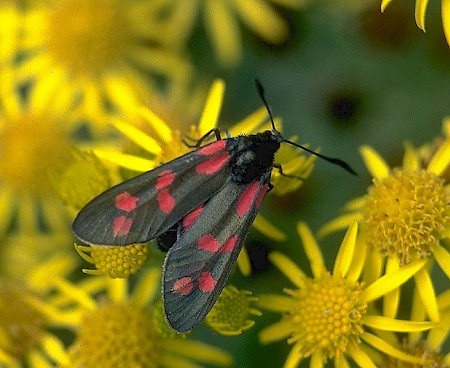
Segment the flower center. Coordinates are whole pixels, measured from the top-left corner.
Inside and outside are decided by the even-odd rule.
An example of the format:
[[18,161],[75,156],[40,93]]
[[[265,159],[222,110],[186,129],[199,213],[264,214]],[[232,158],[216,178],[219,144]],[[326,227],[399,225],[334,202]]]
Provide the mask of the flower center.
[[45,332],[46,317],[31,305],[28,300],[34,297],[32,293],[21,285],[16,283],[0,281],[0,334],[2,338],[0,340],[0,350],[5,352],[16,358],[20,359],[34,347],[38,344]]
[[430,248],[445,236],[445,231],[450,222],[449,198],[445,191],[443,180],[435,175],[424,170],[414,171],[396,170],[387,178],[375,179],[372,187],[370,188],[363,217],[362,228],[366,235],[368,244],[389,255],[397,255],[402,265],[406,264],[417,258],[422,258],[430,253]]
[[23,194],[34,194],[45,193],[52,189],[48,174],[62,165],[66,157],[65,153],[69,144],[68,137],[64,131],[60,127],[59,122],[54,122],[45,117],[25,114],[15,121],[5,121],[3,126],[0,131],[0,180]]
[[136,273],[141,269],[147,260],[148,246],[144,244],[133,244],[125,246],[92,246],[88,248],[91,254],[92,260],[100,274],[108,275],[111,278],[127,278]]
[[89,73],[91,77],[98,77],[98,73],[124,57],[127,53],[127,49],[133,38],[132,33],[133,28],[128,22],[124,12],[116,0],[101,0],[99,1],[62,1],[52,14],[49,20],[47,35],[49,49],[57,61],[69,68],[70,72],[84,76]]
[[162,352],[162,341],[152,323],[151,311],[140,310],[130,304],[110,304],[98,308],[85,316],[81,323],[78,337],[74,344],[74,365],[87,368],[110,367],[155,367],[160,366],[159,358]]
[[319,350],[323,351],[324,356],[332,358],[345,352],[349,343],[356,344],[358,337],[363,331],[361,318],[366,313],[366,304],[361,304],[358,300],[361,290],[361,286],[351,287],[347,285],[342,277],[332,276],[328,273],[324,273],[323,277],[316,279],[306,279],[304,288],[300,290],[285,290],[298,301],[296,310],[292,310],[293,333],[288,343],[299,342],[297,346],[301,349],[300,353],[306,357]]
[[221,334],[226,335],[236,335],[252,327],[255,322],[249,319],[250,315],[260,315],[261,313],[252,307],[251,303],[257,300],[256,298],[251,296],[251,292],[240,290],[232,286],[226,286],[223,290],[217,302],[206,318],[206,322],[212,329]]

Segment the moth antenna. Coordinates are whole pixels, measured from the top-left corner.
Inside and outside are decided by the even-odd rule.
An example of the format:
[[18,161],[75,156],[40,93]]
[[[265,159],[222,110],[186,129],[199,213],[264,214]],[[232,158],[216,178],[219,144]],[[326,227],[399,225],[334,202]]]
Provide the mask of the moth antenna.
[[[322,159],[332,164],[339,166],[348,172],[356,176],[357,174],[345,161],[335,158],[330,157],[316,152],[302,145],[286,139],[279,133],[279,136],[283,142],[292,145],[301,149]],[[266,108],[274,131],[277,132],[275,125],[273,116],[271,110],[267,101],[265,97],[265,92],[264,88],[258,79],[256,77],[255,83],[258,93]]]
[[256,77],[255,80],[255,84],[259,95],[265,106],[269,116],[273,130],[276,131],[277,131],[275,125],[273,116],[271,110],[267,101],[265,97],[265,92],[264,88],[260,82]]

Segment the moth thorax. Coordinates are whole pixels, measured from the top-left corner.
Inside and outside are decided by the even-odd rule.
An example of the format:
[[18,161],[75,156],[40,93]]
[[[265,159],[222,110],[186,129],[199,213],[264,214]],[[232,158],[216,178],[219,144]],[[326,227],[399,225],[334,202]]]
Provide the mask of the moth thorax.
[[266,172],[272,168],[275,153],[278,148],[274,150],[272,149],[276,147],[268,147],[265,145],[258,145],[242,151],[237,156],[232,166],[231,179],[235,182],[241,184],[247,184],[259,179]]

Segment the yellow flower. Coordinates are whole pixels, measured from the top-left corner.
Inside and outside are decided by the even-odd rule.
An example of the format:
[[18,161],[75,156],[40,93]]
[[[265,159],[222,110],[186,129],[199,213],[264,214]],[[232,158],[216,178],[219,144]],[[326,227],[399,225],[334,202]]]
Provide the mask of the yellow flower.
[[18,47],[20,31],[19,31],[22,18],[21,17],[19,10],[14,2],[6,2],[2,1],[0,5],[0,62],[11,61]]
[[24,34],[24,46],[25,58],[19,69],[21,79],[36,79],[41,99],[51,99],[54,105],[76,107],[94,123],[93,127],[97,129],[99,123],[106,124],[107,104],[117,107],[134,105],[138,101],[149,100],[149,81],[146,77],[147,71],[170,80],[183,81],[189,79],[190,66],[176,55],[157,45],[161,45],[164,35],[161,31],[164,20],[157,15],[159,7],[154,2],[107,0],[96,1],[88,0],[53,0],[30,8],[25,15]]
[[[159,290],[159,270],[153,269],[142,275],[131,291],[126,280],[122,279],[94,278],[75,284],[62,280],[55,284],[54,300],[62,311],[71,311],[72,320],[68,326],[75,332],[75,338],[66,351],[67,364],[60,364],[60,367],[82,368],[101,367],[160,367],[165,368],[198,367],[200,363],[228,366],[232,361],[228,354],[219,349],[201,342],[177,336],[164,336],[154,321],[154,306],[149,304]],[[93,295],[103,294],[97,301]]]
[[[289,35],[289,26],[280,14],[265,0],[197,0],[186,2],[180,1],[171,3],[171,17],[172,25],[165,30],[166,37],[171,40],[174,46],[184,45],[183,39],[192,32],[198,12],[202,13],[205,28],[219,62],[225,67],[232,68],[241,60],[242,48],[242,41],[239,29],[238,18],[254,33],[268,43],[275,45],[279,45],[285,42]],[[269,0],[278,6],[294,9],[298,9],[303,6],[304,0]]]
[[[344,228],[354,221],[360,222],[362,236],[370,247],[371,257],[370,269],[375,271],[370,279],[377,278],[383,267],[381,262],[386,261],[386,273],[408,264],[416,259],[427,258],[434,259],[449,278],[450,276],[450,253],[443,245],[448,241],[450,234],[450,214],[448,186],[442,177],[450,161],[450,140],[446,140],[433,155],[424,169],[419,154],[409,143],[405,145],[405,153],[402,167],[393,169],[370,147],[364,145],[360,150],[366,165],[374,178],[366,196],[355,199],[345,206],[349,212],[331,221],[320,230],[319,234],[323,236],[333,231]],[[431,320],[439,321],[433,284],[429,274],[425,268],[414,276],[416,283],[421,286],[422,299],[427,308],[427,312]]]
[[64,319],[64,315],[47,303],[42,297],[25,285],[10,280],[2,279],[0,285],[0,366],[8,368],[32,367],[49,368],[54,367],[53,361],[65,364],[68,362],[62,343],[56,336],[49,332],[49,327],[58,327]]
[[[425,32],[425,20],[426,12],[428,4],[428,0],[415,0],[415,20],[418,27]],[[442,20],[445,36],[448,44],[450,45],[450,1],[446,0],[442,0],[441,3]],[[392,0],[381,0],[381,11],[383,12]]]
[[30,90],[26,101],[23,100],[14,81],[15,75],[14,70],[2,66],[0,74],[1,91],[0,96],[0,157],[0,236],[2,240],[0,269],[7,274],[20,277],[49,256],[69,250],[60,247],[61,241],[68,241],[72,238],[68,228],[69,216],[53,188],[49,175],[65,166],[69,160],[68,149],[73,142],[72,129],[73,116],[64,114],[38,97],[34,89]]
[[228,285],[223,290],[219,298],[214,306],[205,319],[205,323],[214,331],[225,336],[229,336],[238,335],[252,327],[255,323],[255,321],[249,319],[250,316],[261,316],[261,312],[254,308],[253,305],[257,300],[250,291],[238,290],[235,286]]
[[287,296],[279,295],[260,295],[258,304],[264,309],[284,314],[282,320],[264,329],[259,336],[262,343],[268,343],[285,338],[293,345],[285,363],[285,368],[295,368],[304,358],[311,357],[310,367],[322,367],[328,359],[333,359],[335,366],[344,367],[349,365],[348,356],[361,367],[376,367],[371,356],[372,347],[384,354],[412,363],[420,363],[421,359],[411,357],[395,348],[369,330],[377,330],[399,332],[409,332],[428,330],[434,323],[404,321],[379,315],[373,312],[373,301],[397,289],[425,265],[425,260],[418,260],[369,284],[360,281],[365,259],[366,247],[364,242],[357,241],[357,223],[351,224],[341,244],[332,272],[327,271],[319,247],[309,229],[304,223],[298,223],[298,232],[302,240],[314,278],[309,278],[289,258],[278,252],[271,253],[270,259],[285,276],[295,285],[296,289],[284,289]]
[[[385,331],[383,337],[389,341],[399,349],[408,354],[423,359],[425,358],[430,362],[425,364],[417,365],[419,367],[446,367],[450,366],[450,352],[445,355],[445,343],[450,333],[450,289],[437,296],[437,302],[442,320],[428,332],[426,336],[421,332],[415,332],[400,336]],[[420,322],[424,320],[426,316],[426,312],[423,306],[416,288],[412,298],[411,309],[411,320]],[[394,358],[377,356],[377,366],[384,367],[411,367],[411,365]]]

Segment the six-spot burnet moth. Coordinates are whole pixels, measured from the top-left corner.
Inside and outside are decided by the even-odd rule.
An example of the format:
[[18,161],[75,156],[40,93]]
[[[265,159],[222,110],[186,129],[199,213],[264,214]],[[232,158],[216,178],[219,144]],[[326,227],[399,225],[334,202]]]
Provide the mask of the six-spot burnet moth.
[[[115,186],[96,197],[81,210],[73,224],[73,232],[83,243],[99,245],[123,245],[146,242],[157,237],[159,246],[168,250],[163,267],[162,294],[165,316],[169,325],[178,332],[188,331],[202,321],[217,300],[233,268],[246,237],[266,194],[271,188],[270,180],[272,168],[282,168],[274,163],[274,157],[282,142],[290,144],[340,166],[354,175],[353,170],[343,161],[325,156],[284,138],[276,129],[270,109],[265,99],[263,87],[256,81],[257,89],[267,109],[273,129],[252,135],[221,139],[219,130],[212,130],[197,143],[197,149],[159,167]],[[218,140],[205,146],[200,145],[214,131]]]

